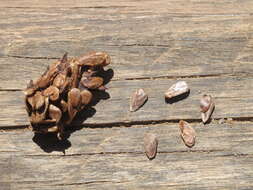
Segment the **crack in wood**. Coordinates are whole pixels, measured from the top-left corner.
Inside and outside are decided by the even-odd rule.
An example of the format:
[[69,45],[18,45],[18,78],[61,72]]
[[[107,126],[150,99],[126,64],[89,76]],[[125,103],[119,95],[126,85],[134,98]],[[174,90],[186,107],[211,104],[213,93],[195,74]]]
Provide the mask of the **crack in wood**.
[[[97,124],[91,123],[86,123],[79,125],[72,124],[73,128],[81,128],[79,127],[88,128],[94,128],[92,129],[100,128],[104,128],[123,127],[127,127],[143,125],[147,125],[166,124],[170,124],[177,123],[181,120],[179,119],[172,119],[168,120],[155,120],[139,121],[119,122],[101,123]],[[0,126],[0,130],[7,131],[14,131],[28,128],[29,125],[12,125],[14,126],[8,125],[10,126]],[[230,122],[234,123],[251,122],[253,122],[253,117],[229,117],[232,121]],[[200,119],[195,119],[189,118],[187,119],[183,119],[186,121],[193,124],[200,123],[203,121]],[[227,120],[229,118],[220,118],[216,117],[218,118],[213,118],[213,120],[217,120],[217,121],[221,119]],[[72,132],[72,130],[70,131],[65,131],[68,132]]]
[[[24,157],[72,157],[89,156],[108,155],[125,155],[129,154],[134,155],[145,155],[145,152],[139,151],[124,151],[120,152],[102,152],[78,153],[74,154],[50,155],[42,154],[34,155],[36,154],[30,155],[24,155]],[[170,151],[157,151],[158,154],[174,154],[195,153],[204,154],[221,153],[229,150],[224,149],[220,149],[202,150],[194,150],[189,149],[189,150]],[[253,157],[253,154],[236,153],[236,152],[234,153],[225,153],[221,155],[212,155],[215,157]]]
[[81,182],[71,183],[67,183],[55,184],[51,186],[69,186],[84,185],[90,184],[105,183],[122,183],[131,182],[129,181],[117,181],[101,180],[97,180],[93,181]]

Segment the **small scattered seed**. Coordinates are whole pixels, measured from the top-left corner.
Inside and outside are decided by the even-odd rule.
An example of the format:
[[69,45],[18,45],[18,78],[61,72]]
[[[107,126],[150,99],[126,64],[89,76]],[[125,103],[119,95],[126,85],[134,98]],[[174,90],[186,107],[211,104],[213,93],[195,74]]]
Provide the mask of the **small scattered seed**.
[[188,122],[181,120],[180,119],[179,126],[179,127],[181,131],[181,137],[184,142],[185,145],[190,148],[194,146],[195,145],[196,133],[194,129],[192,128]]
[[143,89],[139,89],[135,91],[132,96],[130,102],[130,111],[132,112],[136,111],[147,101],[148,97],[148,96]]
[[146,155],[150,161],[151,160],[154,159],[157,153],[158,142],[157,138],[155,134],[147,133],[144,136],[144,147]]
[[211,95],[205,95],[207,94],[203,95],[200,101],[201,117],[204,124],[207,123],[207,122],[210,118],[214,110],[215,106],[214,101],[213,103],[213,99]]
[[184,81],[180,81],[176,83],[171,86],[165,94],[165,98],[169,99],[175,97],[186,93],[189,92],[190,88],[189,90],[188,84]]

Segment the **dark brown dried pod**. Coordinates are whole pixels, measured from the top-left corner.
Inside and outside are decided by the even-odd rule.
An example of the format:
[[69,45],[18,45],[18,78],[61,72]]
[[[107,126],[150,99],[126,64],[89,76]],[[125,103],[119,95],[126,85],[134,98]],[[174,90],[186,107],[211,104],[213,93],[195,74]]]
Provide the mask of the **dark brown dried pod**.
[[71,122],[75,116],[77,112],[80,108],[81,104],[81,97],[80,90],[76,88],[71,89],[68,93],[68,109],[69,121],[68,119],[67,124],[71,123]]
[[33,80],[30,80],[28,84],[26,89],[24,90],[24,94],[27,96],[31,96],[32,95],[36,92],[37,88],[33,82]]
[[35,84],[40,88],[45,88],[49,86],[57,75],[59,71],[57,67],[58,64],[60,64],[58,61],[56,65],[55,63],[55,66],[48,67],[48,70],[37,80]]
[[57,101],[59,98],[59,89],[57,87],[53,86],[49,86],[48,88],[43,91],[43,96],[45,96],[50,97],[48,98],[52,101]]
[[148,97],[148,96],[143,89],[139,89],[135,91],[132,95],[130,102],[130,111],[132,112],[136,111],[147,101]]
[[157,154],[158,142],[156,135],[151,133],[146,133],[144,136],[144,148],[146,155],[150,160],[155,158],[156,154]]
[[61,73],[59,73],[55,78],[53,82],[53,86],[58,87],[56,88],[61,88],[64,84],[66,80],[67,76],[65,74]]
[[201,117],[204,124],[207,123],[207,122],[210,118],[214,110],[215,106],[213,99],[211,96],[212,95],[205,95],[207,94],[203,95],[200,101]]
[[88,90],[85,89],[81,91],[81,101],[82,105],[86,105],[90,103],[92,98],[92,93]]
[[[36,97],[31,97],[33,98],[31,102],[32,102],[32,112],[30,118],[31,125],[32,124],[36,124],[43,123],[44,120],[46,120],[46,114],[48,110],[49,102],[49,98],[45,96],[43,101],[43,96],[38,96]],[[29,99],[28,97],[28,101],[29,103]]]
[[94,89],[105,90],[104,84],[104,71],[103,67],[110,63],[110,57],[106,53],[100,52],[92,52],[77,59],[74,58],[70,59],[67,58],[67,53],[65,53],[61,59],[48,66],[47,70],[34,82],[30,81],[27,87],[24,91],[25,95],[25,105],[31,124],[32,129],[37,133],[41,133],[56,132],[59,139],[63,139],[65,127],[70,124],[78,111],[82,110],[85,106],[91,102],[93,94],[88,89]]
[[189,90],[188,84],[184,81],[178,81],[178,82],[172,85],[165,94],[165,98],[169,99],[175,97],[186,93],[189,92],[190,88]]
[[62,116],[62,114],[61,110],[57,107],[51,104],[50,106],[49,104],[48,114],[49,112],[49,116],[57,125],[60,121]]
[[188,122],[181,120],[180,119],[179,126],[179,127],[181,131],[181,137],[184,142],[185,145],[190,148],[194,146],[196,137],[196,133],[194,129],[192,128]]
[[87,66],[96,67],[101,66],[103,67],[110,64],[111,60],[109,55],[107,53],[103,52],[91,52],[89,53],[81,56],[77,59],[78,61],[80,66]]
[[82,86],[83,84],[83,87],[90,89],[99,89],[102,85],[103,87],[103,82],[104,82],[102,77],[82,77],[81,81],[80,82]]
[[63,100],[61,100],[60,103],[60,105],[62,112],[66,112],[68,110],[68,106],[67,102],[66,102]]

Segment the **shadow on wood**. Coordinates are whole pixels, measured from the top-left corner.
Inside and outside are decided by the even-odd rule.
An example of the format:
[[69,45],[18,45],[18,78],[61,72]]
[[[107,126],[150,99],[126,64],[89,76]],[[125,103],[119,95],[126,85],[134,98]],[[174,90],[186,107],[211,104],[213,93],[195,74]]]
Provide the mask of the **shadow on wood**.
[[165,98],[165,102],[169,104],[172,104],[182,100],[188,97],[190,93],[190,91],[189,91],[185,93],[175,97],[168,99],[169,98]]
[[49,133],[45,134],[41,134],[35,133],[33,138],[32,140],[44,151],[48,153],[55,151],[63,152],[65,155],[65,150],[71,147],[71,142],[66,139],[62,140],[59,140],[56,135],[57,134]]

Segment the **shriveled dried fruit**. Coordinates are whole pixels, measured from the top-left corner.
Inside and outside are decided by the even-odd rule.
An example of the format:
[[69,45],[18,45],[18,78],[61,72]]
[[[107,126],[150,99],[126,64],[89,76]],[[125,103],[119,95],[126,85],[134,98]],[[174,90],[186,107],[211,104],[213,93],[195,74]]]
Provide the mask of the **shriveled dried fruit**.
[[196,137],[196,133],[194,129],[192,128],[188,122],[181,120],[180,119],[179,126],[181,133],[181,137],[187,147],[188,146],[190,148],[194,146]]
[[144,147],[146,155],[150,160],[155,158],[155,157],[157,153],[158,144],[158,140],[155,134],[150,133],[146,133],[144,136]]
[[51,101],[55,101],[59,99],[59,89],[57,87],[53,86],[49,86],[48,88],[43,91],[43,96],[48,96]]
[[103,90],[107,89],[103,86],[104,80],[100,75],[100,72],[104,72],[103,67],[111,63],[109,55],[103,52],[92,52],[75,59],[68,59],[67,53],[59,60],[50,65],[44,73],[35,82],[31,80],[24,91],[25,95],[25,105],[31,124],[33,131],[37,133],[46,133],[53,132],[57,133],[57,137],[61,140],[64,136],[64,128],[71,123],[77,112],[81,110],[91,102],[93,95],[89,89],[96,90],[94,89]]
[[84,65],[94,67],[101,66],[103,67],[109,64],[110,64],[111,60],[109,55],[103,52],[90,52],[89,54],[85,54],[85,55],[79,57],[78,60],[78,61],[80,65]]
[[200,101],[201,117],[204,124],[207,123],[207,122],[210,118],[214,110],[215,106],[213,99],[211,96],[212,95],[203,95]]
[[100,88],[103,84],[103,78],[101,77],[83,77],[80,82],[85,88],[90,89],[96,89]]
[[190,88],[189,90],[188,84],[184,81],[180,81],[176,83],[171,86],[165,94],[165,98],[169,99],[175,97],[186,93],[189,92]]
[[130,111],[132,112],[136,111],[147,101],[148,97],[148,96],[143,89],[139,89],[135,91],[132,95],[130,102]]

